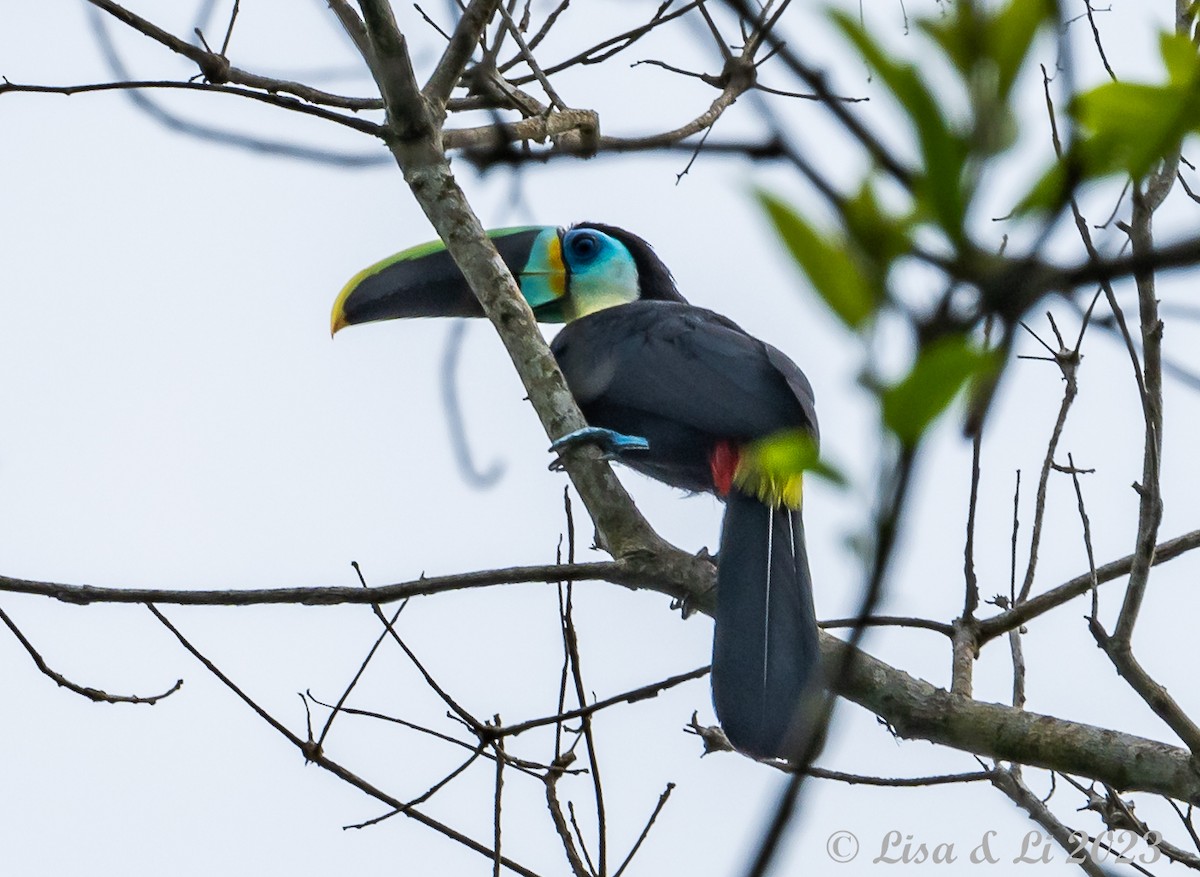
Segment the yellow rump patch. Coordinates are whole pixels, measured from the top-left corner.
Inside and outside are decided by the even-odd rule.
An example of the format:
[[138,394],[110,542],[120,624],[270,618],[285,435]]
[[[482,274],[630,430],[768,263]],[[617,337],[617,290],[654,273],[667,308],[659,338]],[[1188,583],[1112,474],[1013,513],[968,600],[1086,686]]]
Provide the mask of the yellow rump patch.
[[803,475],[806,470],[814,467],[818,459],[817,442],[808,431],[801,429],[781,430],[745,445],[733,481],[740,490],[754,495],[762,502],[773,507],[785,506],[794,510],[802,505]]

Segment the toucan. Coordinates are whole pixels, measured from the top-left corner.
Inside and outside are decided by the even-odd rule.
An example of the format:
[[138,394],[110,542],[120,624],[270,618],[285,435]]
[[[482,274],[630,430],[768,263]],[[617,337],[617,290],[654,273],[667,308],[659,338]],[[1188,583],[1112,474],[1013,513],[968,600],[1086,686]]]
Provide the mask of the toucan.
[[[558,439],[551,448],[560,454],[579,442],[597,443],[610,458],[684,491],[713,493],[726,503],[717,562],[717,588],[711,680],[715,710],[728,739],[736,749],[759,759],[795,759],[813,731],[807,722],[821,685],[818,636],[801,513],[803,473],[814,462],[818,436],[813,389],[800,368],[778,349],[752,336],[724,316],[687,303],[665,265],[646,241],[629,231],[589,221],[565,228],[527,226],[488,232],[539,321],[566,323],[550,346],[589,427]],[[362,322],[421,316],[483,316],[480,305],[444,247],[439,242],[406,250],[355,274],[336,298],[331,331]]]

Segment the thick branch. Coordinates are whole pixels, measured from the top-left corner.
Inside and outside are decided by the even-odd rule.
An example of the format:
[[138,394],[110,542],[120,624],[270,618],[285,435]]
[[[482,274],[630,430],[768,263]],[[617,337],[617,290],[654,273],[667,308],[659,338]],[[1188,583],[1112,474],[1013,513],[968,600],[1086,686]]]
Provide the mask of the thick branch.
[[0,592],[20,593],[50,597],[80,606],[95,603],[151,603],[165,605],[243,606],[273,604],[293,604],[319,606],[350,604],[388,604],[414,596],[429,595],[467,588],[515,583],[575,581],[588,579],[613,581],[620,584],[635,585],[636,576],[617,562],[518,567],[436,577],[422,577],[414,581],[370,588],[358,587],[300,587],[265,589],[219,590],[184,590],[100,587],[88,585],[68,585],[0,576]]
[[[479,223],[444,159],[427,161],[420,150],[409,150],[402,144],[393,144],[393,150],[418,201],[496,327],[549,437],[556,438],[586,425],[524,299],[520,295],[512,276]],[[617,558],[647,551],[676,553],[679,564],[689,558],[663,542],[639,513],[609,466],[600,461],[596,449],[586,449],[581,453],[568,455],[567,470],[601,535],[605,548]]]
[[[399,33],[386,0],[361,0],[365,23],[381,71],[380,84],[390,120],[398,135],[389,143],[411,191],[479,300],[505,345],[548,436],[555,438],[586,425],[518,287],[453,177],[441,148],[437,119],[430,116],[427,100],[417,89],[403,36]],[[674,564],[685,566],[694,559],[668,545],[655,534],[594,448],[567,455],[567,471],[585,503],[607,549],[620,559],[648,553],[668,556]]]
[[[599,128],[599,120],[595,110],[573,110],[556,111],[510,123],[499,123],[471,128],[444,130],[442,135],[443,147],[447,150],[461,149],[473,152],[486,152],[500,149],[510,143],[525,141],[541,142],[567,134],[576,134],[576,142],[587,144],[596,144]],[[579,149],[573,149],[571,154],[578,155]]]
[[[823,659],[832,671],[849,664],[837,692],[875,713],[904,737],[924,739],[973,753],[1098,779],[1125,791],[1149,791],[1185,801],[1200,801],[1200,777],[1194,773],[1186,750],[1131,735],[956,696],[858,651],[852,652],[847,644],[822,632]],[[163,591],[64,586],[0,577],[0,590],[47,595],[72,602],[174,603],[184,605],[283,603],[326,605],[337,603],[385,603],[415,595],[515,581],[553,581],[584,578],[600,574],[609,579],[662,591],[703,612],[712,614],[712,567],[706,563],[707,576],[688,578],[683,570],[651,572],[635,564],[607,563],[522,568],[429,579],[375,588],[312,588],[247,591]],[[689,582],[686,588],[663,584],[677,577]]]
[[[417,141],[428,140],[434,136],[438,114],[434,114],[418,88],[405,37],[399,30],[388,0],[360,0],[360,6],[373,54],[372,71],[384,100],[390,125],[397,137],[404,141]],[[364,58],[369,64],[372,58]]]
[[[1124,791],[1147,791],[1190,802],[1200,802],[1200,781],[1187,750],[1132,735],[954,695],[858,652],[854,657],[837,693],[867,708],[887,722],[901,737],[926,740],[988,757],[1098,779]],[[823,634],[822,653],[827,666],[836,667],[846,657],[847,645]]]

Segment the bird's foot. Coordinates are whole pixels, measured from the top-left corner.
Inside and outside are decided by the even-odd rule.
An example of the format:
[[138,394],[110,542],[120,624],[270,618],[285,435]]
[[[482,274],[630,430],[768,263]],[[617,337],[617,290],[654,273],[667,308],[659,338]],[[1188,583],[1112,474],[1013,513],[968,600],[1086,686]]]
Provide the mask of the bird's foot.
[[644,437],[627,435],[609,429],[588,426],[570,433],[553,442],[549,450],[559,455],[550,463],[549,468],[554,471],[562,471],[564,467],[562,456],[568,449],[583,444],[592,444],[601,450],[603,460],[619,460],[627,452],[647,451],[650,443]]

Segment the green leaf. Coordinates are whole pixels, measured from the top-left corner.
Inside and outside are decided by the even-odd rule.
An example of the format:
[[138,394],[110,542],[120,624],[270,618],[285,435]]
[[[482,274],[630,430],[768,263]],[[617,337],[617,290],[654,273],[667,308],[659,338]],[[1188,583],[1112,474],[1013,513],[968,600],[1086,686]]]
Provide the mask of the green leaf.
[[[1083,132],[1067,160],[1075,163],[1074,184],[1098,179],[1116,173],[1125,173],[1137,178],[1145,176],[1163,157],[1179,151],[1185,135],[1200,130],[1200,57],[1189,38],[1165,33],[1160,39],[1160,47],[1169,82],[1161,85],[1123,82],[1108,82],[1077,97],[1070,110]],[[1060,161],[1046,171],[1019,204],[1017,214],[1056,208],[1063,194],[1066,181],[1066,162]]]
[[993,79],[994,95],[1001,103],[1005,100],[1026,58],[1038,30],[1053,19],[1055,9],[1052,0],[1012,0],[991,14],[978,3],[957,3],[952,15],[918,20],[918,27],[936,42],[964,80],[978,79],[984,72]]
[[1171,32],[1160,33],[1160,50],[1170,83],[1186,88],[1194,84],[1200,69],[1200,61],[1195,44],[1187,36]]
[[890,267],[895,260],[911,251],[912,245],[910,229],[911,217],[895,217],[886,212],[877,198],[869,177],[863,183],[858,192],[844,203],[843,220],[854,246],[870,261],[875,284],[882,288]]
[[1073,114],[1087,134],[1078,147],[1086,179],[1121,171],[1136,177],[1145,176],[1164,156],[1178,151],[1185,135],[1200,128],[1200,59],[1193,44],[1185,37],[1165,33],[1160,40],[1160,48],[1169,79],[1162,85],[1124,82],[1109,82],[1079,96],[1072,107]]
[[901,381],[883,390],[881,397],[883,422],[906,446],[914,447],[935,419],[946,410],[967,381],[980,375],[993,364],[994,354],[979,348],[966,335],[952,335],[937,339],[922,349],[910,371]]
[[917,181],[917,194],[924,202],[930,214],[953,240],[962,240],[967,199],[962,190],[962,180],[968,149],[965,139],[956,133],[942,113],[939,103],[914,66],[892,61],[851,15],[835,11],[831,16],[870,67],[877,71],[886,86],[906,113],[917,135],[922,154],[923,170]]
[[784,431],[754,442],[752,453],[757,459],[757,465],[766,472],[783,473],[807,472],[838,487],[847,487],[849,480],[840,468],[821,457],[817,440],[809,433],[797,431]]
[[879,300],[878,289],[844,245],[825,239],[792,208],[768,192],[759,189],[756,196],[794,259],[827,305],[849,328],[857,330],[874,314]]
[[849,479],[841,469],[833,464],[823,459],[818,459],[807,469],[815,476],[834,486],[844,489],[849,486]]
[[988,30],[990,55],[996,66],[999,96],[1005,100],[1028,54],[1032,42],[1039,28],[1050,21],[1055,13],[1054,4],[1048,0],[1012,0],[1008,5],[996,13]]
[[1026,216],[1032,212],[1056,210],[1064,195],[1066,169],[1062,161],[1057,161],[1046,170],[1029,191],[1018,203],[1013,214],[1020,217]]
[[1192,97],[1171,86],[1159,86],[1112,81],[1079,96],[1074,109],[1077,119],[1088,132],[1088,137],[1080,145],[1084,171],[1088,179],[1123,170],[1136,178],[1143,176],[1167,153],[1177,150],[1185,133],[1193,125],[1186,107]]

